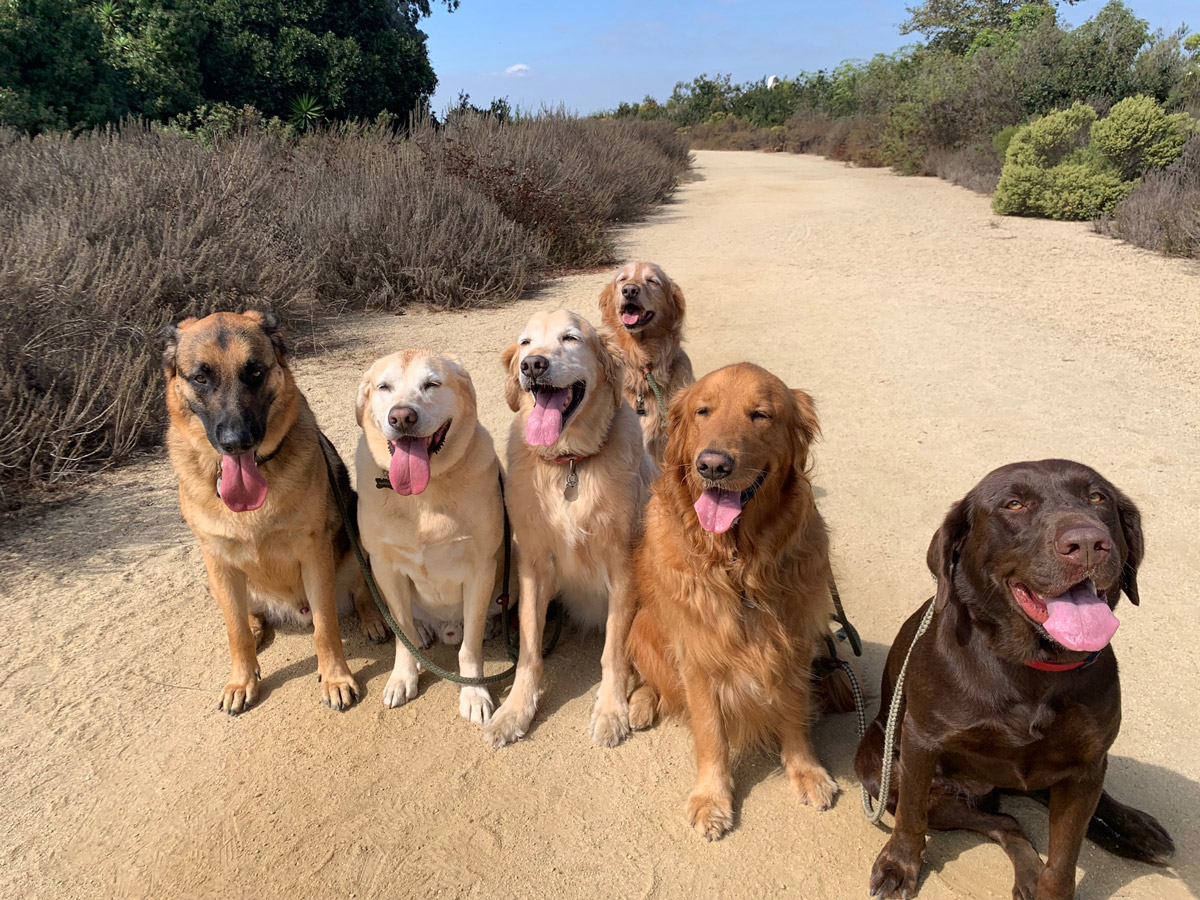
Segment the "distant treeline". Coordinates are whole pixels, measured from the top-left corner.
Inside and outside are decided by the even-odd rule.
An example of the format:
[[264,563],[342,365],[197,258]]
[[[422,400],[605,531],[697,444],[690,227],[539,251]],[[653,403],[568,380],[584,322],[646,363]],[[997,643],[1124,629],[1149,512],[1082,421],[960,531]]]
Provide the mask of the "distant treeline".
[[[669,121],[687,132],[694,148],[783,150],[817,153],[863,166],[888,166],[903,174],[937,175],[990,194],[1006,172],[1005,185],[996,198],[997,212],[1097,220],[1128,239],[1175,253],[1200,256],[1200,195],[1194,194],[1200,173],[1187,168],[1200,160],[1200,138],[1192,137],[1200,107],[1200,36],[1183,27],[1173,32],[1154,31],[1127,6],[1114,0],[1077,28],[1066,27],[1053,3],[974,0],[952,4],[932,0],[915,8],[902,30],[930,35],[927,43],[795,77],[734,84],[728,76],[703,76],[679,85],[663,103],[649,96],[639,103],[623,103],[607,115]],[[1121,211],[1148,184],[1153,184],[1157,203],[1170,204],[1149,215],[1142,197],[1136,222]],[[1031,137],[1028,127],[1061,110],[1065,114],[1043,123]]]

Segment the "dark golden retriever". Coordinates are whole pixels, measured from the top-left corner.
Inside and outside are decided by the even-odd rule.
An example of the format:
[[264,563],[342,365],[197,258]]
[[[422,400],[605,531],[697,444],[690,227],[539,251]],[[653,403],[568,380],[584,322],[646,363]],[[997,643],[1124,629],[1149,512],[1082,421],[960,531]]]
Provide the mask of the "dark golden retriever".
[[646,449],[657,464],[661,464],[666,443],[666,423],[649,380],[651,377],[668,404],[677,392],[695,381],[690,359],[681,347],[683,322],[686,308],[683,292],[657,264],[645,262],[629,262],[619,270],[600,295],[599,302],[603,324],[612,334],[624,367],[624,397],[639,415]]
[[828,540],[807,473],[809,449],[819,430],[812,399],[756,365],[740,364],[715,371],[680,393],[672,403],[663,473],[655,485],[634,567],[641,599],[629,639],[631,658],[643,682],[630,697],[630,722],[635,729],[651,726],[660,713],[686,714],[694,738],[698,778],[686,808],[690,823],[709,840],[719,838],[733,823],[731,752],[778,740],[785,769],[802,802],[825,810],[839,789],[816,758],[808,733],[815,705],[810,679],[814,654],[830,620]]
[[207,569],[210,590],[222,609],[231,653],[231,671],[218,708],[237,715],[258,699],[260,673],[256,654],[265,616],[313,625],[323,702],[338,710],[349,707],[360,693],[344,656],[338,620],[339,607],[346,609],[354,597],[367,636],[380,641],[388,636],[384,624],[363,590],[326,470],[326,459],[333,465],[340,488],[353,511],[353,495],[344,464],[319,428],[289,369],[278,319],[273,314],[254,311],[243,314],[223,313],[183,321],[169,329],[163,361],[169,422],[166,445],[179,482],[180,509],[200,544]]

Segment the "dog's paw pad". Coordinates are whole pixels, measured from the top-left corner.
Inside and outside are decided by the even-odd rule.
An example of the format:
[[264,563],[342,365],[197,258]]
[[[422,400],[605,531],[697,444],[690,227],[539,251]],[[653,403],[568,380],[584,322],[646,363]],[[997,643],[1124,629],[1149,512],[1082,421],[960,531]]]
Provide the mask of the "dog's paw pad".
[[491,718],[494,708],[494,703],[490,694],[485,686],[463,686],[460,691],[459,704],[460,716],[470,722],[480,725],[486,725]]

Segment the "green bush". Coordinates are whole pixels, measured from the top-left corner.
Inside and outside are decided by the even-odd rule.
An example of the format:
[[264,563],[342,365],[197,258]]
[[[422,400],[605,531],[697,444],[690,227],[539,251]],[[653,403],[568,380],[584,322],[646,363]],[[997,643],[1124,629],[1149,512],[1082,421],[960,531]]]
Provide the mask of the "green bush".
[[1106,118],[1096,122],[1091,129],[1091,144],[1118,168],[1127,181],[1135,178],[1148,169],[1164,167],[1178,159],[1188,138],[1195,129],[1194,122],[1187,113],[1168,114],[1152,97],[1141,95],[1124,99],[1114,106]]

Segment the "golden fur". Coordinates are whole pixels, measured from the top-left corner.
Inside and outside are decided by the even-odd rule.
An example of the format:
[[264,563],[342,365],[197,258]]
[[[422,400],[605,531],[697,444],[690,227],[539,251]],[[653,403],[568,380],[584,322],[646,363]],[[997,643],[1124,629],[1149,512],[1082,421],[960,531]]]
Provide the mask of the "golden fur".
[[[374,361],[359,384],[356,413],[362,432],[356,456],[360,532],[376,578],[394,618],[411,641],[427,647],[437,629],[450,644],[460,635],[459,668],[462,675],[475,678],[483,674],[482,646],[490,613],[501,611],[493,602],[502,564],[503,509],[499,485],[499,463],[490,433],[478,422],[475,391],[469,373],[454,360],[423,350],[406,350]],[[406,496],[376,486],[376,478],[387,473],[390,460],[389,440],[405,435],[434,435],[447,421],[450,425],[439,450],[430,457],[430,481],[422,492]],[[417,696],[419,669],[415,659],[397,638],[395,666],[382,696],[384,706],[397,707]],[[469,721],[485,725],[494,708],[487,686],[471,685],[459,689],[459,713]],[[407,431],[398,430],[387,419],[396,408],[412,410],[418,418]]]
[[[590,734],[597,745],[614,746],[628,734],[626,635],[632,613],[631,556],[655,467],[645,451],[635,412],[621,398],[621,366],[614,351],[585,319],[565,309],[534,315],[518,340],[505,351],[501,360],[508,371],[506,398],[515,415],[508,440],[506,500],[519,553],[521,654],[512,692],[487,725],[486,737],[496,747],[515,741],[526,732],[536,712],[542,665],[542,636],[548,602],[557,594],[574,618],[606,627],[601,683],[590,721]],[[576,411],[565,420],[558,441],[551,447],[531,447],[526,441],[526,422],[534,405],[529,381],[521,372],[521,363],[536,354],[549,362],[545,378],[556,386],[585,381],[587,390]],[[566,487],[570,467],[553,459],[571,454],[587,457],[577,464],[578,487]]]
[[[809,446],[819,432],[812,400],[804,391],[790,391],[779,379],[755,365],[739,364],[715,371],[678,395],[670,408],[669,437],[663,473],[655,485],[634,567],[641,599],[628,641],[631,658],[643,682],[630,697],[630,718],[633,728],[649,727],[660,713],[686,715],[695,743],[698,777],[686,810],[691,824],[709,840],[720,837],[733,822],[731,754],[742,748],[778,741],[787,773],[803,802],[824,810],[838,789],[816,758],[808,733],[815,704],[810,685],[812,659],[830,618],[828,540],[807,473]],[[697,473],[698,454],[716,450],[732,456],[733,469],[719,486],[743,492],[765,471],[760,487],[745,504],[736,524],[723,534],[704,531],[693,507],[706,487],[714,487]]]
[[[170,459],[177,476],[182,514],[198,540],[207,568],[210,590],[222,609],[231,653],[231,672],[218,707],[236,715],[258,699],[260,674],[256,651],[263,629],[263,616],[313,624],[322,700],[335,709],[348,708],[360,692],[344,657],[337,615],[355,600],[367,635],[382,640],[387,631],[369,599],[362,603],[361,579],[347,540],[326,471],[325,454],[334,466],[349,501],[353,500],[344,466],[321,432],[289,369],[276,317],[249,311],[245,314],[221,313],[181,322],[170,331],[164,359],[169,426],[166,441]],[[232,513],[217,495],[216,483],[221,470],[221,455],[208,438],[206,422],[219,415],[238,415],[254,404],[262,405],[266,430],[254,451],[269,487],[265,501],[258,509]],[[248,366],[256,366],[264,379],[255,391],[240,382]]]
[[[647,366],[668,405],[677,392],[695,381],[690,359],[681,346],[686,302],[682,291],[657,264],[634,261],[623,266],[601,292],[599,303],[603,324],[611,332],[624,366],[624,397],[639,415],[646,448],[656,463],[661,465],[666,444],[666,423],[645,374]],[[621,292],[636,288],[633,298],[640,307],[655,314],[649,323],[635,330],[628,329],[621,321],[620,312],[626,299]]]

